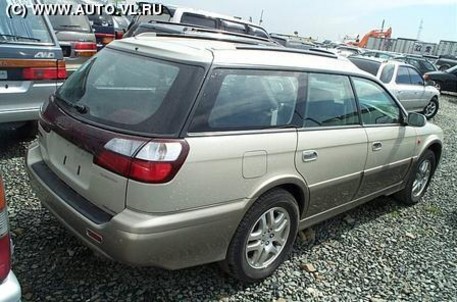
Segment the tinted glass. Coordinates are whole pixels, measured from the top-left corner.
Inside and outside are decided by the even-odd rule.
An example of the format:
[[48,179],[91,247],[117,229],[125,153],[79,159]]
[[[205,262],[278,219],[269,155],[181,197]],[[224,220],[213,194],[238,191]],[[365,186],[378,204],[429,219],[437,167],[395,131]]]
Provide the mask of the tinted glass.
[[[61,16],[63,15],[53,15],[48,17],[49,18],[55,31],[67,31],[88,32],[92,32],[91,26],[89,20],[87,16],[79,15]],[[57,0],[42,0],[43,3],[48,4],[60,4],[64,3],[69,4],[73,4],[73,9],[75,9],[78,2],[70,0],[63,0],[65,1]]]
[[409,73],[407,67],[401,66],[398,69],[397,77],[396,78],[396,83],[399,84],[405,84],[410,85],[411,83]]
[[385,124],[398,123],[400,120],[400,109],[393,99],[391,97],[381,86],[374,82],[366,79],[358,78],[353,78],[354,85],[361,110],[362,118],[363,123],[367,125]]
[[[8,4],[16,3],[9,0],[0,0],[0,43],[53,43],[50,33],[50,29],[46,25],[43,17],[36,16],[32,14],[28,14],[25,19],[19,16],[14,16],[11,19],[6,13]],[[35,3],[31,0],[22,0],[20,4],[31,5]]]
[[309,74],[308,91],[307,96],[304,127],[334,126],[342,126],[359,124],[359,117],[357,108],[351,85],[349,78],[345,76],[322,74]]
[[292,124],[295,115],[297,103],[299,99],[299,74],[290,72],[234,70],[220,70],[215,71],[211,76],[209,82],[206,86],[204,94],[191,126],[190,131],[196,132],[258,129],[279,127]]
[[360,69],[365,71],[375,76],[377,75],[379,68],[381,64],[380,62],[368,60],[366,59],[354,57],[349,57],[348,59],[353,63]]
[[175,134],[179,131],[192,104],[203,76],[202,68],[163,61],[106,49],[96,57],[90,60],[71,76],[61,87],[58,91],[57,96],[62,99],[61,103],[65,107],[65,101],[71,103],[87,107],[87,112],[80,114],[80,117],[92,121],[120,129],[151,134]]
[[193,14],[187,13],[183,13],[181,21],[182,23],[198,25],[203,27],[212,28],[217,28],[216,24],[217,24],[215,19],[209,18],[202,15]]
[[380,80],[384,83],[390,83],[393,77],[394,72],[395,68],[395,65],[391,64],[388,64],[387,66],[386,64],[382,71],[380,76]]
[[421,70],[423,70],[427,72],[430,71],[435,71],[437,70],[434,65],[426,60],[422,60],[421,63],[422,67]]
[[414,85],[424,85],[424,82],[422,77],[416,70],[412,68],[408,68],[409,73],[410,75],[411,83]]
[[247,27],[243,24],[238,23],[226,20],[222,20],[221,25],[223,30],[238,33],[245,34],[247,33],[246,28]]
[[269,36],[265,30],[261,28],[256,27],[251,25],[248,25],[249,29],[249,34],[255,36],[263,38],[269,38]]

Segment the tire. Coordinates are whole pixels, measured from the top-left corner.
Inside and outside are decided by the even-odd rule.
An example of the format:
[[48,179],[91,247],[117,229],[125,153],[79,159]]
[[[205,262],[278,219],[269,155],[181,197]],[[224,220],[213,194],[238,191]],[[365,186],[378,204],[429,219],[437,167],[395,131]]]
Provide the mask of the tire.
[[[259,198],[247,212],[242,220],[235,233],[228,249],[226,258],[221,265],[224,270],[235,278],[245,282],[254,282],[259,281],[271,275],[286,258],[292,247],[297,234],[299,221],[299,209],[295,198],[287,191],[281,189],[277,189],[266,193]],[[272,221],[281,219],[279,218],[283,218],[272,225]],[[247,251],[248,246],[253,247],[251,251]],[[268,252],[276,250],[277,254]],[[277,230],[281,231],[275,232],[275,226]]]
[[423,113],[427,119],[431,119],[432,118],[437,114],[439,107],[439,103],[437,97],[433,97],[430,101],[428,105],[424,108]]
[[422,154],[412,170],[407,183],[406,187],[402,190],[395,194],[396,199],[406,205],[413,205],[418,203],[425,193],[429,185],[432,176],[433,176],[436,166],[436,161],[435,154],[431,150],[427,150]]
[[434,87],[441,92],[443,85],[441,81],[435,81],[435,83]]

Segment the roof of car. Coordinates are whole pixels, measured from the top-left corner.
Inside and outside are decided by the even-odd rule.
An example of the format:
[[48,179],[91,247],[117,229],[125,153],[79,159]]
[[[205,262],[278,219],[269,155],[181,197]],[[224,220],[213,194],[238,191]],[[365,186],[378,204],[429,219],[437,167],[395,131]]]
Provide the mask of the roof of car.
[[213,63],[222,64],[257,65],[267,67],[283,67],[293,69],[300,67],[307,68],[318,71],[338,72],[367,75],[366,73],[360,70],[348,60],[319,49],[315,50],[304,51],[277,46],[253,45],[188,37],[157,37],[153,35],[144,34],[135,37],[114,41],[107,48],[112,48],[123,49],[149,55],[153,53],[161,57],[172,58],[178,58],[185,61],[191,61],[209,64]]

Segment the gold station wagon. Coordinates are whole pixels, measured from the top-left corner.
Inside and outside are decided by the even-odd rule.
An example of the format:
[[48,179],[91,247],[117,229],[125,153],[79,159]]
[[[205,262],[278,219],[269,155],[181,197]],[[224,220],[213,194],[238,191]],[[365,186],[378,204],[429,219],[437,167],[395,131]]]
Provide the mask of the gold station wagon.
[[442,130],[417,113],[408,113],[378,79],[360,70],[349,61],[323,51],[314,50],[302,51],[283,48],[259,41],[235,37],[215,40],[211,33],[197,32],[193,35],[161,37],[149,34],[113,42],[74,73],[42,107],[38,141],[30,146],[26,160],[32,181],[43,204],[66,227],[92,249],[108,257],[127,264],[155,266],[174,270],[218,261],[233,276],[247,282],[260,280],[270,275],[287,257],[298,231],[380,196],[393,194],[405,204],[416,204],[424,194],[440,159],[442,150]]

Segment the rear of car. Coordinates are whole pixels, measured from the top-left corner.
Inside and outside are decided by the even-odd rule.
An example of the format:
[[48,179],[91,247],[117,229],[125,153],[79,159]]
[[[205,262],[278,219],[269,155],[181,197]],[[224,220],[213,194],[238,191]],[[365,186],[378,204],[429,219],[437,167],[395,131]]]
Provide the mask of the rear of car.
[[0,172],[0,301],[9,302],[16,302],[20,301],[21,295],[21,289],[17,279],[11,269],[11,257],[12,245],[9,233],[9,228],[7,211],[3,181]]
[[[199,219],[202,230],[200,239],[194,237],[195,244],[201,244],[204,237],[209,236],[203,231],[206,227],[202,216],[188,214],[165,215],[163,219],[169,219],[170,223],[167,229],[150,223],[160,216],[159,212],[141,210],[137,203],[151,199],[147,188],[157,188],[158,196],[154,197],[149,206],[162,205],[171,208],[169,186],[163,186],[174,178],[182,166],[189,152],[189,144],[180,137],[180,131],[191,109],[205,74],[205,63],[187,62],[185,53],[181,57],[182,62],[176,62],[172,52],[169,58],[158,56],[154,58],[140,55],[133,45],[131,51],[122,51],[108,45],[98,55],[87,62],[66,81],[63,86],[43,107],[39,130],[39,143],[32,146],[27,161],[34,180],[38,180],[37,190],[43,193],[43,204],[59,217],[66,217],[71,211],[75,218],[62,221],[90,246],[108,256],[132,264],[151,263],[168,268],[177,268],[193,261],[204,263],[204,259],[182,258],[179,264],[171,262],[164,256],[169,253],[164,250],[170,243],[171,238],[176,241],[177,253],[190,243],[183,239],[193,234],[191,229],[183,232],[177,232],[191,220]],[[124,244],[120,250],[117,235],[123,237]],[[206,65],[211,62],[212,57],[206,52]],[[211,221],[221,225],[226,217],[217,222],[211,217]],[[139,190],[128,189],[138,185]],[[75,222],[76,216],[81,218],[80,222]],[[156,47],[167,47],[166,43]]]
[[[96,38],[87,15],[75,15],[66,16],[60,15],[55,15],[49,16],[51,23],[60,44],[66,64],[69,75],[79,68],[80,66],[97,52]],[[48,4],[61,4],[61,1],[53,0],[42,0],[41,2]],[[74,10],[79,2],[71,0],[65,0],[64,3],[73,4]]]
[[[11,18],[6,15],[7,5],[14,3],[8,0],[0,2],[0,123],[23,122],[37,119],[40,106],[55,90],[67,76],[66,66],[58,42],[47,17],[35,16],[29,13],[26,18],[18,17]],[[35,0],[26,0],[21,2],[28,6],[34,4]]]

